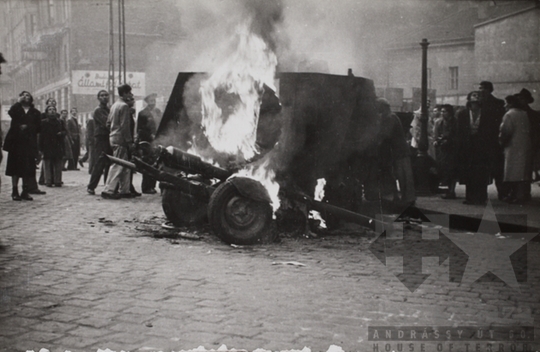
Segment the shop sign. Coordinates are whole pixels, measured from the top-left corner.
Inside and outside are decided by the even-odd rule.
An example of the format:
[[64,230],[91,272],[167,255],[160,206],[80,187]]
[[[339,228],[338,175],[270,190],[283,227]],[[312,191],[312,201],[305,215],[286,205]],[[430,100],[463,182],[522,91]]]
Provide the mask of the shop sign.
[[[72,72],[72,93],[80,95],[96,95],[99,90],[103,89],[107,90],[108,75],[108,71],[87,71],[77,70]],[[141,72],[126,72],[126,78],[127,82],[132,88],[132,93],[136,96],[143,97],[146,95],[145,90],[145,73]],[[119,85],[119,81],[116,77],[114,84],[115,88]]]

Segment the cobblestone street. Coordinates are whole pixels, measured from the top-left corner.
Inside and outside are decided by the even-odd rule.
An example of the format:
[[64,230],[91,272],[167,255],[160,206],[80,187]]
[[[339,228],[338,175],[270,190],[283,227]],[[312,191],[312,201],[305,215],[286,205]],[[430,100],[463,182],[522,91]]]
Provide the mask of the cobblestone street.
[[[455,327],[532,326],[540,330],[540,242],[533,240],[525,246],[528,259],[526,280],[520,280],[519,291],[490,274],[472,283],[450,282],[448,262],[442,263],[425,257],[423,273],[432,275],[412,293],[395,275],[401,271],[400,258],[389,258],[386,268],[368,248],[378,234],[356,228],[338,235],[313,238],[283,236],[278,243],[251,247],[230,246],[220,241],[206,228],[189,229],[200,236],[200,240],[185,239],[160,226],[165,222],[159,194],[124,200],[108,200],[86,194],[87,170],[65,172],[63,188],[42,188],[47,194],[34,196],[34,201],[13,202],[10,197],[11,183],[4,173],[5,163],[1,166],[0,219],[0,351],[21,351],[47,349],[51,351],[95,351],[108,348],[114,351],[177,351],[197,348],[216,349],[224,343],[227,347],[251,351],[260,348],[272,350],[302,349],[305,345],[313,351],[326,351],[333,344],[347,351],[381,351],[398,350],[397,343],[376,342],[368,333],[368,326],[434,326]],[[439,341],[444,351],[488,351],[488,340]],[[535,341],[499,341],[493,343],[493,351],[532,350],[540,349],[540,338],[537,333]],[[437,351],[439,343],[433,340],[412,342],[414,350]],[[486,253],[481,243],[476,251],[493,256],[501,253]],[[134,183],[140,191],[140,175],[135,175]],[[402,349],[409,351],[409,341]]]

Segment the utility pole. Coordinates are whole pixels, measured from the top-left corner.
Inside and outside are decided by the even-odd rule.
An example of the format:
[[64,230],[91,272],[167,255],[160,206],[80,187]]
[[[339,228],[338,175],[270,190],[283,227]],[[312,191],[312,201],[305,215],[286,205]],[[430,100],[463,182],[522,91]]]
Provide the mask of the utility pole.
[[109,0],[109,61],[108,80],[107,89],[111,98],[110,101],[113,102],[115,101],[115,82],[114,77],[115,73],[114,64],[114,29],[113,24],[114,26],[113,15],[113,0]]
[[118,33],[119,41],[119,67],[118,71],[119,85],[127,83],[126,76],[126,57],[125,48],[126,50],[125,43],[125,19],[124,4],[124,0],[118,0],[118,23],[119,29]]
[[427,104],[427,53],[429,42],[424,38],[420,44],[422,48],[422,56],[421,79],[421,131],[419,144],[418,148],[420,153],[423,153],[427,154],[429,146],[428,135],[428,124],[429,116]]
[[125,33],[125,0],[118,0],[118,64],[118,76],[116,77],[115,67],[114,60],[115,62],[114,14],[114,0],[109,0],[109,61],[108,82],[107,89],[109,92],[112,103],[115,99],[115,90],[116,86],[127,82],[126,69],[126,56]]
[[420,137],[418,145],[418,153],[413,163],[413,170],[415,182],[415,187],[417,195],[429,195],[434,191],[432,169],[435,169],[435,162],[428,153],[429,144],[428,135],[428,123],[429,117],[427,105],[427,57],[428,45],[430,44],[427,39],[423,39],[420,44],[422,48],[421,79],[421,115],[420,119],[421,129]]

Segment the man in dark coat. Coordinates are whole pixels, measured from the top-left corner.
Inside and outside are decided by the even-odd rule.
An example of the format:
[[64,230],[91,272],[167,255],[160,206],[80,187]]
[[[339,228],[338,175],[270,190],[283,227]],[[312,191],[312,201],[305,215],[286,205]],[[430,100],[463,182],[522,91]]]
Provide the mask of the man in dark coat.
[[[156,120],[161,119],[161,111],[156,108],[156,94],[151,94],[144,98],[147,105],[144,109],[139,112],[137,122],[137,141],[140,146],[143,161],[152,164],[153,162],[151,144],[155,138],[156,130]],[[155,190],[156,180],[148,176],[143,174],[141,183],[142,193],[149,194],[154,194],[158,192]]]
[[112,155],[112,149],[110,145],[109,137],[110,131],[107,125],[107,121],[110,110],[108,106],[109,102],[109,93],[103,89],[97,93],[97,98],[99,102],[99,106],[94,111],[93,117],[94,123],[94,157],[96,161],[92,171],[89,183],[87,187],[87,193],[94,195],[96,189],[103,174],[105,182],[107,179],[109,168],[111,163],[105,155]]
[[504,175],[504,150],[498,142],[499,126],[501,125],[503,116],[506,113],[504,101],[493,96],[492,93],[494,89],[492,83],[488,81],[481,81],[478,90],[480,92],[481,118],[482,129],[486,129],[486,146],[492,150],[493,157],[491,168],[491,177],[494,178],[499,200],[506,198],[509,193],[509,188],[503,183]]
[[[0,163],[2,162],[3,158],[3,153],[1,149],[1,148],[3,144],[3,135],[1,126],[1,122],[0,125]],[[1,64],[7,62],[4,58],[1,52],[0,55],[0,76],[2,73],[1,68]],[[0,103],[0,111],[1,109],[1,101]],[[0,180],[0,188],[1,186],[1,178]]]
[[43,118],[41,122],[41,131],[39,137],[39,148],[43,155],[43,166],[44,182],[47,187],[52,187],[53,183],[57,187],[62,187],[62,175],[64,148],[64,138],[66,133],[65,127],[56,111],[56,107],[51,105],[47,107]]
[[71,116],[67,119],[67,123],[66,128],[71,138],[72,144],[72,158],[68,162],[68,170],[78,170],[77,165],[79,159],[80,151],[80,129],[79,124],[77,120],[77,108],[71,108],[70,112]]
[[473,91],[468,94],[466,108],[459,110],[456,117],[457,121],[456,134],[457,157],[460,183],[466,184],[466,198],[464,204],[485,205],[488,197],[487,190],[493,170],[493,166],[497,160],[500,147],[498,143],[498,134],[500,122],[488,113],[484,113],[487,109],[482,110],[481,92]]
[[[36,161],[39,156],[37,137],[41,127],[41,113],[34,107],[32,95],[26,91],[22,91],[19,96],[19,102],[15,103],[10,109],[8,115],[12,118],[10,128],[7,134],[3,149],[8,152],[8,158],[6,168],[6,175],[12,177],[13,192],[12,193],[12,199],[16,201],[25,200],[34,200],[28,193],[29,189],[30,180],[35,179],[36,173]],[[22,192],[19,196],[18,187],[19,178],[23,178],[23,185]]]

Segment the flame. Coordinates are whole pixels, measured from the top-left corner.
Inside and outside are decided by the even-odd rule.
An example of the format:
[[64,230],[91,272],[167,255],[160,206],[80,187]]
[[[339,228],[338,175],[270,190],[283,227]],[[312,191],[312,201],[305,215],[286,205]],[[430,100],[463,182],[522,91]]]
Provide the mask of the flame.
[[317,185],[315,189],[314,195],[314,199],[318,201],[322,201],[325,195],[324,189],[326,184],[326,180],[323,178],[317,180]]
[[265,187],[268,192],[271,199],[274,217],[275,219],[275,212],[279,209],[280,205],[280,200],[278,195],[280,187],[278,183],[275,180],[275,173],[269,166],[270,159],[267,158],[262,164],[258,165],[251,165],[239,171],[230,177],[235,177],[237,176],[250,178],[255,180],[261,183]]
[[[317,201],[322,201],[325,195],[324,188],[326,184],[326,180],[323,178],[317,180],[317,185],[315,189],[314,195],[314,199]],[[310,210],[309,214],[313,219],[321,221],[319,226],[323,228],[327,228],[325,221],[319,212],[314,210]]]
[[202,126],[209,142],[216,151],[241,157],[245,160],[249,160],[259,153],[256,144],[256,134],[260,107],[264,84],[272,88],[277,62],[277,58],[262,39],[249,31],[249,23],[238,26],[235,41],[237,47],[233,54],[205,81],[201,83],[200,92],[202,100]]
[[[199,91],[201,98],[202,118],[201,123],[203,131],[213,149],[218,152],[234,157],[239,164],[244,164],[259,154],[256,142],[257,130],[261,103],[265,85],[275,90],[273,82],[278,59],[262,38],[250,31],[250,22],[248,21],[238,26],[234,40],[235,47],[233,52],[219,68],[206,80],[201,83]],[[272,200],[272,205],[274,212],[280,207],[280,201],[278,196],[279,185],[275,180],[275,172],[269,166],[271,160],[267,158],[263,163],[260,159],[257,165],[249,165],[233,176],[243,176],[259,181],[268,191]]]

